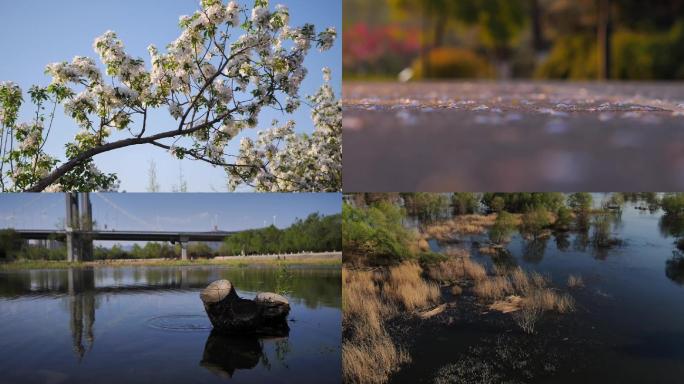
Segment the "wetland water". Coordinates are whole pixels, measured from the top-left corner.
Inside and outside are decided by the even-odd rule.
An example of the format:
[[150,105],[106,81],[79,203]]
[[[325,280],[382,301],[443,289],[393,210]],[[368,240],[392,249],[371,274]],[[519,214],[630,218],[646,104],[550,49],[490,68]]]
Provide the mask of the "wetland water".
[[281,275],[273,268],[229,268],[213,266],[209,267],[132,267],[49,270],[0,271],[0,383],[209,383],[229,381],[239,383],[314,383],[339,382],[341,375],[341,276],[339,267],[291,267],[288,283],[291,311],[288,317],[289,336],[281,338],[227,337],[213,333],[199,296],[200,290],[214,280],[227,279],[234,283],[240,296],[250,298],[260,291],[274,291]]
[[[553,235],[547,239],[533,242],[516,235],[507,247],[508,252],[494,258],[496,262],[519,266],[528,271],[535,270],[552,278],[551,286],[570,293],[575,298],[576,312],[564,315],[545,313],[538,327],[536,335],[523,334],[509,316],[491,312],[470,302],[467,296],[456,298],[456,310],[432,321],[411,327],[413,333],[405,340],[414,361],[392,377],[392,382],[432,382],[440,370],[450,366],[443,382],[454,382],[455,377],[468,378],[465,383],[503,382],[512,383],[668,383],[681,382],[684,375],[684,259],[674,245],[678,235],[684,234],[684,220],[667,220],[661,211],[650,212],[636,209],[639,204],[627,203],[612,225],[612,233],[624,242],[619,247],[598,251],[588,244],[586,236],[579,234]],[[430,241],[433,250],[439,251],[449,247],[467,247],[475,259],[490,266],[494,261],[490,256],[479,255],[477,243],[487,239],[483,236],[467,236],[449,244]],[[582,275],[586,287],[570,290],[565,286],[569,274]]]

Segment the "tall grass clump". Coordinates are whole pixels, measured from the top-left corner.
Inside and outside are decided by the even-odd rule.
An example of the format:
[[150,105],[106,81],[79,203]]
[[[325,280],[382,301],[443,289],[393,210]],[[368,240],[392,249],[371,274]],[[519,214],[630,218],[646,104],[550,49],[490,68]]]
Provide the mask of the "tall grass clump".
[[567,285],[570,288],[580,288],[584,286],[584,284],[583,280],[581,276],[576,276],[572,274],[568,276]]
[[433,263],[426,266],[427,275],[432,279],[441,283],[453,283],[460,280],[469,279],[475,281],[481,281],[487,277],[487,273],[484,267],[480,264],[471,260],[467,251],[463,250],[459,252],[452,252],[452,255],[447,255],[448,259],[437,263]]
[[422,268],[416,263],[409,262],[390,268],[387,280],[383,286],[383,294],[387,300],[396,304],[406,310],[411,311],[429,306],[438,302],[440,296],[440,292],[439,288],[436,284],[425,281],[422,277]]
[[514,313],[513,316],[514,320],[519,327],[525,332],[532,335],[535,331],[535,327],[537,323],[541,317],[542,311],[539,307],[533,306],[525,306],[520,310]]
[[477,282],[474,287],[474,291],[476,295],[486,300],[494,300],[501,299],[514,292],[513,287],[507,276],[493,276]]
[[385,315],[393,311],[393,308],[389,307],[381,300],[379,283],[380,277],[378,272],[350,270],[344,267],[342,272],[343,284],[342,296],[343,308],[343,320],[344,338],[342,348],[342,361],[344,382],[353,383],[382,383],[386,382],[390,374],[398,369],[401,365],[410,361],[410,357],[404,349],[394,343],[385,328],[382,319]]

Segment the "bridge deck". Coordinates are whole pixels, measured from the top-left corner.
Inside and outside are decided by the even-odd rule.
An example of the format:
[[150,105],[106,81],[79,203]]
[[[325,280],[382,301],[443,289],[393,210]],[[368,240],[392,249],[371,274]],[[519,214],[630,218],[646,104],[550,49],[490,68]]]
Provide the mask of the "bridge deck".
[[[150,231],[78,231],[79,234],[91,236],[93,240],[109,240],[132,241],[167,241],[171,242],[186,241],[203,241],[210,242],[221,241],[227,237],[238,232],[172,232]],[[40,240],[54,238],[61,240],[66,237],[67,231],[63,230],[14,230],[22,239],[33,239]]]

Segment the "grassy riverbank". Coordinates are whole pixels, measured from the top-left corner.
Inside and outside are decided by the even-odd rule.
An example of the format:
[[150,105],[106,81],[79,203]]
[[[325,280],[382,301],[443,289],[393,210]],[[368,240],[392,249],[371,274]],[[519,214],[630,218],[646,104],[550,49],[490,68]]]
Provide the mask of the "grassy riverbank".
[[0,270],[37,269],[56,269],[77,267],[114,267],[137,266],[223,266],[234,267],[265,266],[293,265],[326,266],[334,266],[341,265],[341,253],[332,253],[321,255],[308,255],[300,257],[290,255],[284,258],[258,256],[260,257],[239,256],[232,258],[183,260],[173,259],[123,259],[82,262],[36,260],[14,261],[0,264]]

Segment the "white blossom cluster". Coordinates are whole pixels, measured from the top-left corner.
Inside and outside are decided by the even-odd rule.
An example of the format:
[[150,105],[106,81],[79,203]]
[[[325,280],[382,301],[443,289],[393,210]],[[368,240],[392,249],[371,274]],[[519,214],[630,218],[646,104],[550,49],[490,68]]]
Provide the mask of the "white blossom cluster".
[[256,141],[245,137],[241,141],[237,164],[245,167],[230,167],[226,169],[230,176],[229,187],[234,189],[243,182],[263,191],[339,191],[341,187],[341,145],[342,111],[340,103],[329,84],[330,78],[330,69],[323,68],[325,83],[310,100],[314,106],[311,115],[315,128],[312,135],[294,133],[295,124],[291,121],[281,127],[276,120],[269,131],[260,132]]
[[[45,88],[53,101],[63,103],[65,112],[74,119],[81,129],[67,145],[67,158],[71,159],[88,150],[106,145],[114,130],[127,130],[135,137],[142,138],[148,127],[156,127],[148,114],[153,109],[167,110],[179,126],[164,128],[165,138],[176,139],[171,147],[159,142],[152,143],[169,149],[170,154],[181,159],[187,156],[221,166],[230,166],[225,150],[229,142],[237,137],[244,129],[257,127],[262,109],[271,108],[287,113],[293,113],[300,105],[299,89],[307,74],[303,61],[313,46],[323,51],[330,49],[336,37],[334,27],[317,33],[313,25],[291,26],[289,9],[281,4],[272,9],[268,0],[255,0],[251,9],[235,1],[215,0],[200,0],[200,7],[194,14],[179,17],[180,35],[162,51],[153,45],[148,46],[151,61],[149,69],[143,59],[130,56],[115,32],[109,30],[94,40],[93,47],[105,68],[104,73],[92,58],[77,56],[70,62],[49,63],[45,71],[53,77],[50,87]],[[328,172],[335,173],[341,164],[332,164],[326,126],[331,118],[329,107],[324,106],[312,115],[318,129],[308,140],[294,135],[292,124],[265,132],[254,146],[258,149],[266,140],[280,138],[289,143],[290,152],[260,151],[262,155],[272,157],[263,163],[271,164],[270,176],[259,176],[270,186],[258,189],[275,189],[280,185],[289,190],[301,185],[310,188],[326,183],[319,179]],[[41,153],[42,139],[32,130],[22,138],[19,149],[25,152],[35,148]],[[315,101],[324,104],[327,96],[333,103],[334,97],[326,81]],[[319,168],[311,167],[305,172],[284,170],[290,168],[302,170],[301,161],[315,156]],[[281,174],[294,181],[290,184],[266,180]],[[5,110],[0,110],[0,123],[7,120]],[[276,152],[280,156],[276,162],[271,160]],[[93,171],[91,177],[102,177]]]
[[20,103],[22,95],[22,90],[16,83],[9,81],[0,82],[0,126],[4,127],[7,126],[11,126],[16,119],[18,111],[18,104]]

